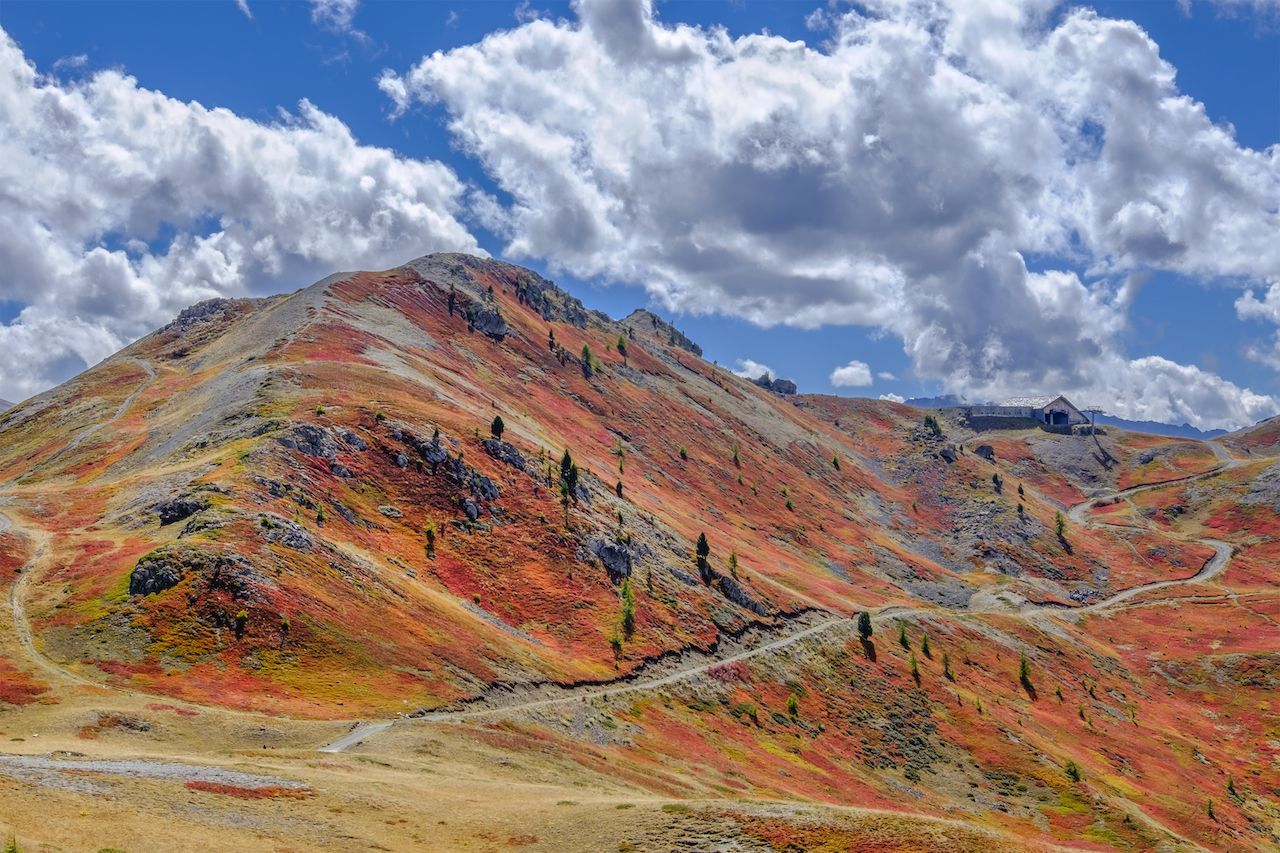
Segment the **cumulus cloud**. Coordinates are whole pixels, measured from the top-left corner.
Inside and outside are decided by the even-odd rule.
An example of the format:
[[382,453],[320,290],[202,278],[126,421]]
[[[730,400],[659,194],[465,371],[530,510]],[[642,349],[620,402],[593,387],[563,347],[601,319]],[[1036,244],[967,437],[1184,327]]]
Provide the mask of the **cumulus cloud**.
[[906,398],[894,393],[885,393],[879,395],[878,400],[900,403],[904,403]]
[[305,101],[273,125],[250,121],[227,111],[173,100],[116,71],[101,71],[73,84],[39,74],[8,35],[0,32],[0,187],[0,300],[24,306],[15,320],[0,326],[0,397],[18,400],[64,379],[167,320],[188,304],[213,296],[252,294],[307,284],[335,269],[383,268],[431,250],[479,251],[477,243],[459,219],[466,187],[450,169],[438,163],[408,160],[384,149],[359,144],[344,124]]
[[[1118,413],[1139,416],[1138,406],[1117,389],[1140,387],[1152,365],[1124,357],[1118,334],[1126,326],[1133,274],[1152,269],[1244,281],[1280,276],[1280,146],[1264,152],[1242,147],[1175,86],[1175,72],[1140,27],[1072,7],[1057,13],[1053,2],[986,4],[881,0],[828,16],[829,41],[819,48],[765,33],[731,37],[724,29],[662,24],[648,0],[578,0],[576,21],[535,20],[470,46],[433,54],[403,73],[385,72],[379,84],[400,112],[417,101],[443,104],[461,148],[479,160],[505,196],[484,198],[485,223],[506,238],[505,252],[581,276],[641,283],[670,310],[730,313],[760,324],[875,326],[900,337],[917,376],[941,380],[952,392],[998,396],[1038,389],[1084,389],[1092,399],[1113,399]],[[1219,381],[1219,395],[1170,394],[1161,406],[1198,425],[1241,425],[1241,413],[1258,410],[1252,392],[1195,372],[1195,382]]]
[[767,365],[755,361],[751,359],[736,359],[737,368],[731,372],[743,378],[756,379],[764,375],[775,376],[775,372]]
[[834,369],[830,375],[830,382],[837,387],[860,387],[872,385],[872,375],[869,365],[864,362],[856,360],[852,360],[845,365]]

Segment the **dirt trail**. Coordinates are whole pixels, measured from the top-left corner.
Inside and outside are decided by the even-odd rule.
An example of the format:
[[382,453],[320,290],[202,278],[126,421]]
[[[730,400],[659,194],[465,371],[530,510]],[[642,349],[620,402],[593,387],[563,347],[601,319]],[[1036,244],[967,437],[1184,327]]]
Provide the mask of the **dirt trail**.
[[87,439],[106,426],[118,421],[128,410],[136,398],[150,383],[156,377],[156,372],[149,362],[137,357],[131,357],[127,359],[137,364],[146,372],[147,378],[138,385],[122,402],[110,418],[89,426],[77,433],[70,442],[43,462],[41,466],[47,465],[55,461],[64,455],[76,449]]

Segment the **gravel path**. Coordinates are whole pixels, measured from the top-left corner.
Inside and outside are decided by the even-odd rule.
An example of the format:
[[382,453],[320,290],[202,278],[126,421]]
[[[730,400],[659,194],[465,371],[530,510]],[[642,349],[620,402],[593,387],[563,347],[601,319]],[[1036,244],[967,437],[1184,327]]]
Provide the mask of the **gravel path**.
[[256,774],[213,766],[184,764],[173,762],[130,759],[87,759],[8,754],[0,753],[0,774],[23,781],[50,786],[79,790],[84,788],[80,774],[86,773],[127,778],[218,784],[250,789],[277,788],[300,790],[308,788],[305,784],[279,777]]

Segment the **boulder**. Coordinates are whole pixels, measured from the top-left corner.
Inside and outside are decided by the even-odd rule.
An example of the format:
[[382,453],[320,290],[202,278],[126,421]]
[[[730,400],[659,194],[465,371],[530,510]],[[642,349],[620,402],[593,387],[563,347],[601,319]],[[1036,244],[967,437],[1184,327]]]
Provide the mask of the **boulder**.
[[508,328],[504,318],[496,306],[481,302],[474,302],[467,308],[467,319],[470,327],[495,340],[500,341],[504,339]]
[[491,438],[483,440],[482,445],[488,455],[504,463],[512,466],[522,471],[526,470],[526,460],[512,444],[498,439]]
[[291,521],[264,515],[262,517],[264,526],[267,530],[265,537],[268,541],[302,552],[310,552],[314,546],[314,541],[306,529]]
[[182,563],[169,559],[167,554],[154,553],[145,556],[136,564],[130,575],[129,591],[130,595],[150,595],[176,586],[182,579],[186,570]]
[[460,500],[460,507],[470,521],[474,522],[478,520],[480,513],[480,507],[474,499],[465,497]]
[[957,456],[954,446],[949,445],[944,447],[939,452],[939,457],[949,464],[955,463]]
[[155,511],[161,525],[163,526],[183,520],[209,507],[208,501],[192,495],[181,495],[162,502],[155,506]]
[[389,518],[402,518],[404,513],[394,506],[388,505],[383,505],[378,507],[378,511],[385,516]]
[[367,442],[351,430],[347,430],[342,435],[342,439],[345,444],[358,451],[365,451],[368,447]]
[[994,448],[990,445],[979,445],[975,450],[975,454],[991,462],[994,462],[995,458]]
[[307,455],[330,459],[334,458],[337,452],[337,445],[327,431],[313,424],[302,424],[293,427],[289,434],[278,439],[279,443],[288,448],[297,450]]
[[612,583],[617,584],[631,575],[633,562],[632,555],[625,545],[620,543],[601,540],[593,540],[588,547],[591,552],[603,565]]

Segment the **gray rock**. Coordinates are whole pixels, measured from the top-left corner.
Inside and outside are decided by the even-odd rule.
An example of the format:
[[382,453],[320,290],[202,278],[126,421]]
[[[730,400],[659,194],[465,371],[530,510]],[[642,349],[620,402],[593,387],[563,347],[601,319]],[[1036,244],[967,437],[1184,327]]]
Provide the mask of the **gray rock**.
[[310,424],[295,425],[288,435],[278,438],[279,443],[288,448],[297,450],[307,455],[330,459],[334,458],[337,452],[337,445],[327,431],[317,426]]
[[473,302],[468,306],[466,314],[469,326],[491,338],[499,341],[503,340],[507,332],[507,325],[502,315],[496,306],[483,302]]
[[762,616],[768,615],[768,608],[748,595],[745,589],[732,576],[718,575],[715,579],[715,583],[720,589],[726,599],[743,608]]
[[977,447],[974,451],[976,455],[989,461],[994,462],[995,458],[994,448],[990,445],[983,444]]
[[208,501],[191,495],[183,495],[161,502],[154,507],[162,527],[185,519],[209,507]]
[[623,543],[594,540],[587,545],[590,551],[603,565],[612,583],[617,584],[626,578],[631,576],[633,563],[632,555]]
[[474,522],[478,520],[480,513],[480,508],[476,501],[471,498],[463,497],[460,502],[460,507],[470,521]]
[[378,507],[378,511],[385,516],[391,518],[403,518],[403,513],[398,508],[388,505],[383,505]]
[[185,568],[181,563],[172,561],[161,555],[152,554],[143,557],[135,566],[130,575],[129,591],[130,595],[150,595],[176,586],[182,579],[185,573]]
[[522,471],[526,470],[526,460],[511,443],[491,438],[483,440],[482,445],[488,455],[504,463],[512,466]]
[[393,459],[395,465],[400,468],[405,468],[408,464],[408,456],[402,451],[397,451]]
[[261,516],[267,529],[265,536],[267,540],[301,552],[310,552],[314,546],[314,541],[306,529],[291,521],[267,516]]
[[433,466],[437,466],[446,462],[449,457],[447,452],[438,439],[434,439],[429,442],[424,442],[418,446],[419,453],[423,460]]
[[948,445],[942,448],[939,452],[940,457],[949,464],[951,464],[955,462],[957,458],[956,452],[953,446]]
[[342,434],[342,440],[349,446],[358,451],[365,451],[368,447],[367,442],[354,432],[348,430]]

